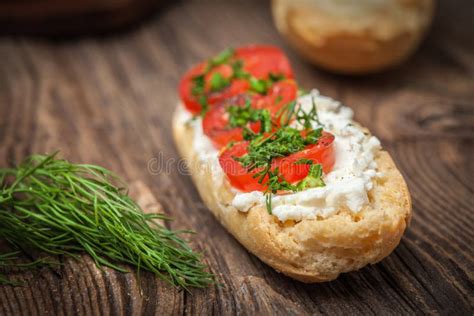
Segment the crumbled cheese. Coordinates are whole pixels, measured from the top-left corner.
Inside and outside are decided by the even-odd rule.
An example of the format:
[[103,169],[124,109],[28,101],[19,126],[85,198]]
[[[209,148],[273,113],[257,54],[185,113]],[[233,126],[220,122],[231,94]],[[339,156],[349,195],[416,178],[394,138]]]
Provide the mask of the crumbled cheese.
[[[352,121],[353,111],[349,108],[330,98],[320,95],[316,89],[309,94],[301,97],[297,101],[308,110],[312,107],[312,98],[317,106],[319,118],[325,129],[335,135],[334,145],[336,161],[332,171],[324,176],[325,186],[294,193],[272,196],[272,212],[280,221],[313,218],[317,216],[328,217],[340,208],[345,207],[356,214],[369,202],[367,192],[371,190],[373,186],[372,179],[381,175],[377,171],[377,165],[374,159],[380,149],[380,142],[376,137],[366,135],[363,130]],[[192,123],[195,133],[193,144],[200,160],[210,164],[213,178],[223,180],[223,172],[218,163],[218,152],[212,147],[212,143],[202,132],[201,122],[198,118]],[[245,212],[249,211],[254,205],[265,205],[265,198],[262,192],[257,191],[245,193],[237,191],[231,204],[240,211]]]

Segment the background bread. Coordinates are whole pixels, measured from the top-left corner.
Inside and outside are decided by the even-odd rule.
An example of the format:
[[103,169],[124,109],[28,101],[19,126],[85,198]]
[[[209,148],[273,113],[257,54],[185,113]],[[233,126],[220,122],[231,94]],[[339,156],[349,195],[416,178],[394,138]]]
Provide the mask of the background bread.
[[398,244],[410,219],[411,203],[407,186],[388,153],[382,151],[377,158],[379,169],[385,176],[379,179],[369,194],[370,204],[356,215],[342,208],[337,214],[324,219],[304,220],[299,222],[289,221],[282,223],[268,212],[264,206],[254,206],[246,213],[240,212],[230,204],[234,196],[227,181],[221,185],[213,182],[209,165],[200,163],[196,154],[193,150],[193,128],[179,121],[175,112],[173,123],[173,135],[180,154],[188,161],[194,182],[204,202],[215,216],[238,241],[263,261],[277,270],[295,279],[305,282],[319,282],[333,280],[341,273],[356,270],[370,263],[375,263],[390,254]]
[[357,1],[347,0],[338,1],[330,0],[272,0],[273,17],[278,30],[303,56],[316,65],[329,70],[341,73],[356,74],[375,72],[398,64],[404,60],[416,49],[427,29],[433,17],[434,5],[433,0],[361,0]]

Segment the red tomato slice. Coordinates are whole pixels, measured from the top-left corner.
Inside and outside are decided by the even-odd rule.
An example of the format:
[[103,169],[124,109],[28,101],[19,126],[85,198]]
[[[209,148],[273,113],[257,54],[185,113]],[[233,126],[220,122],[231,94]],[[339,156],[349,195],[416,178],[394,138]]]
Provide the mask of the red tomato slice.
[[[279,126],[279,119],[275,116],[282,107],[295,99],[297,95],[297,88],[296,83],[292,80],[284,80],[275,83],[270,88],[266,96],[256,95],[242,94],[229,99],[214,106],[207,112],[203,119],[203,130],[206,135],[211,138],[215,147],[219,149],[225,146],[232,141],[238,142],[243,140],[242,127],[232,128],[228,128],[228,115],[225,108],[230,104],[235,105],[244,106],[247,98],[251,98],[251,107],[261,109],[268,109],[274,118],[274,125]],[[246,126],[256,133],[260,130],[261,122],[254,122]]]
[[[299,159],[307,159],[311,160],[315,163],[321,164],[324,172],[327,173],[332,169],[335,161],[333,145],[334,137],[331,133],[323,132],[322,136],[316,144],[310,145],[303,150],[283,158],[275,159],[272,165],[272,170],[278,167],[280,172],[286,181],[293,183],[301,180],[307,176],[309,169],[309,165],[305,164],[295,164]],[[220,164],[227,176],[232,186],[245,192],[256,191],[264,191],[266,188],[264,184],[268,179],[264,179],[262,183],[258,183],[258,179],[253,177],[261,170],[257,169],[249,171],[232,157],[241,157],[247,153],[248,142],[241,142],[224,151],[219,158]]]
[[190,112],[195,113],[199,113],[201,109],[201,106],[198,101],[192,93],[191,91],[194,84],[192,79],[196,76],[200,75],[203,71],[205,66],[204,62],[192,68],[187,72],[185,74],[181,80],[178,89],[180,97],[185,106]]
[[240,157],[246,154],[247,150],[248,142],[242,142],[235,145],[223,152],[219,158],[219,162],[223,170],[227,176],[232,186],[238,189],[246,192],[255,191],[264,191],[264,186],[258,182],[258,180],[252,177],[257,171],[248,172],[240,163],[236,161],[233,157]]
[[[270,73],[277,75],[283,75],[288,78],[293,78],[293,73],[288,60],[282,51],[276,47],[255,45],[236,49],[232,60],[242,60],[244,70],[259,79],[267,79]],[[204,94],[209,105],[213,105],[225,99],[249,90],[250,86],[246,79],[233,79],[230,85],[219,91],[214,92],[210,91],[210,80],[213,74],[217,72],[221,74],[224,78],[228,78],[232,76],[232,66],[224,64],[216,67],[205,75],[205,89]],[[187,109],[191,112],[195,114],[200,112],[201,106],[196,96],[192,94],[192,89],[194,85],[193,78],[203,74],[207,63],[203,62],[195,66],[184,75],[179,84],[179,91],[180,97]]]
[[[228,114],[226,110],[227,106],[232,105],[244,106],[247,95],[239,95],[228,100],[228,102],[224,102],[214,106],[207,112],[202,121],[204,134],[210,137],[215,147],[219,149],[225,146],[232,141],[238,142],[243,140],[243,128],[241,127],[229,128],[228,123],[229,123]],[[261,126],[260,122],[252,122],[247,126],[254,132],[258,132]]]
[[223,64],[216,67],[211,70],[205,75],[206,89],[208,91],[210,91],[210,80],[213,75],[217,73],[221,75],[225,78],[230,78],[233,74],[233,70],[231,65],[225,64]]
[[275,83],[270,87],[268,91],[266,96],[261,97],[255,104],[255,108],[267,108],[274,117],[282,107],[295,100],[297,96],[298,89],[297,85],[294,80],[283,80]]
[[233,80],[229,86],[220,91],[216,92],[209,92],[208,95],[208,99],[207,99],[209,104],[212,105],[216,104],[234,96],[244,93],[249,90],[249,84],[246,80],[236,79],[238,80]]
[[281,74],[290,79],[293,78],[293,72],[291,67],[289,61],[283,51],[276,47],[265,45],[251,45],[246,47],[236,48],[235,53],[236,57],[242,59],[244,62],[244,70],[250,73],[258,79],[268,79],[268,75],[272,73],[276,75]]
[[321,137],[316,144],[310,145],[303,150],[299,152],[292,154],[287,157],[275,159],[272,165],[273,166],[272,170],[278,166],[280,173],[284,175],[285,180],[290,183],[294,183],[301,180],[307,176],[310,166],[307,164],[297,164],[297,162],[302,159],[309,159],[313,161],[313,163],[321,163],[324,173],[328,173],[332,168],[335,162],[335,158],[332,144],[334,140],[334,136],[324,131]]

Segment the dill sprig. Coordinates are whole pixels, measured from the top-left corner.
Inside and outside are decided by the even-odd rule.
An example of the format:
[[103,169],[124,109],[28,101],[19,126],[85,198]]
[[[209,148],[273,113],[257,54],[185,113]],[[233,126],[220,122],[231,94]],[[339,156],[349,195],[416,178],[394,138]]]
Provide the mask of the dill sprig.
[[305,111],[301,105],[295,100],[287,104],[280,109],[277,113],[277,117],[280,117],[280,122],[281,126],[285,126],[289,125],[293,121],[295,121],[301,125],[305,129],[312,129],[315,124],[319,127],[323,127],[323,124],[320,122],[314,97],[312,97],[312,106],[309,111]]
[[228,124],[230,128],[243,127],[244,129],[244,139],[248,139],[250,134],[251,135],[255,134],[246,126],[251,122],[259,122],[261,123],[259,134],[267,133],[271,131],[272,125],[271,116],[270,112],[266,109],[256,109],[251,107],[251,101],[247,98],[244,106],[235,105],[231,105],[226,108],[226,111],[229,115],[229,120]]
[[289,183],[279,172],[278,168],[268,171],[268,177],[266,195],[266,203],[267,211],[272,215],[272,206],[271,201],[272,195],[280,191],[289,191],[296,192],[305,190],[307,188],[322,187],[326,185],[322,178],[323,172],[321,164],[313,164],[314,161],[308,160],[306,161],[301,161],[296,163],[304,164],[308,164],[310,167],[307,176],[295,184]]
[[[322,128],[307,131],[306,136],[301,135],[301,131],[289,126],[284,126],[268,136],[262,134],[250,141],[247,154],[240,157],[234,158],[241,163],[247,170],[251,171],[257,168],[266,167],[270,167],[274,158],[284,157],[302,150],[307,146],[311,144],[315,144],[321,136],[322,132]],[[264,177],[266,172],[261,172],[258,174]]]
[[[9,253],[0,254],[0,268],[4,269],[13,266],[13,261],[17,259],[16,254],[17,256],[18,252],[7,252]],[[0,284],[11,285],[18,285],[19,283],[9,280],[5,275],[0,273]]]
[[[206,266],[201,262],[200,254],[195,253],[179,235],[191,231],[171,231],[155,220],[168,220],[164,214],[145,214],[142,210],[127,194],[126,190],[113,184],[121,182],[113,173],[99,166],[71,163],[65,160],[56,158],[56,154],[46,155],[32,155],[15,168],[7,169],[0,169],[0,238],[21,249],[32,249],[55,255],[65,255],[77,258],[80,251],[90,255],[98,266],[106,266],[122,272],[128,271],[119,264],[129,264],[137,268],[151,271],[160,278],[172,284],[186,288],[191,286],[203,287],[215,281],[213,276],[206,271]],[[12,260],[2,260],[7,263]],[[7,256],[3,259],[12,259]]]
[[[20,251],[12,251],[6,253],[0,254],[0,268],[2,271],[7,269],[24,270],[44,266],[50,266],[57,265],[58,263],[51,261],[46,258],[41,258],[30,262],[24,263],[18,263]],[[10,281],[5,275],[0,273],[0,284],[9,285],[22,285],[22,282]]]

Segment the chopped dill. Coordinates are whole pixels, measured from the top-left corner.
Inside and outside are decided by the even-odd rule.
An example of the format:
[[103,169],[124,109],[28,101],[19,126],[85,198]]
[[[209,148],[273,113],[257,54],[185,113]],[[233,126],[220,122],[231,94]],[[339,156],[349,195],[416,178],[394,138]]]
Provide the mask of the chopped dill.
[[[51,266],[59,264],[54,262],[53,262],[43,258],[38,259],[30,262],[24,263],[19,263],[18,260],[19,260],[18,256],[20,253],[20,251],[12,251],[6,253],[0,254],[0,269],[4,270],[9,269],[22,270],[45,266]],[[5,285],[13,285],[11,286],[23,285],[23,283],[14,281],[8,279],[6,275],[0,273],[0,284]]]
[[[53,255],[65,255],[78,258],[78,253],[84,252],[90,255],[98,266],[106,266],[122,272],[128,272],[124,264],[150,271],[160,278],[174,285],[184,287],[203,287],[215,281],[213,276],[207,272],[199,254],[195,253],[180,236],[191,231],[172,231],[154,220],[168,220],[164,214],[145,214],[142,210],[127,194],[124,188],[117,187],[114,183],[120,183],[119,179],[108,170],[98,166],[83,164],[74,164],[62,159],[57,159],[55,153],[50,155],[33,155],[14,168],[0,169],[0,239],[4,239],[13,247],[36,250]],[[12,265],[12,255],[4,254],[0,259],[0,265]],[[5,282],[5,278],[0,279],[0,283]]]
[[210,79],[210,90],[213,92],[219,91],[230,85],[230,79],[224,77],[221,73],[217,72],[215,73],[213,73]]
[[[303,150],[306,146],[317,143],[322,134],[322,124],[320,123],[315,103],[313,98],[312,103],[312,108],[307,112],[295,101],[290,102],[277,113],[277,117],[280,117],[280,121],[281,127],[270,135],[258,134],[248,130],[244,130],[244,139],[251,140],[247,149],[247,154],[240,157],[233,158],[249,171],[258,169],[254,176],[258,181],[266,186],[266,206],[271,215],[271,195],[280,191],[300,191],[310,187],[317,187],[326,185],[322,179],[322,166],[308,159],[303,159],[297,162],[299,164],[306,164],[310,165],[308,175],[296,184],[292,184],[286,181],[284,177],[277,168],[272,169],[272,163],[274,159],[288,156],[299,151]],[[303,128],[304,132],[290,125],[294,120]],[[314,125],[320,126],[314,129]]]
[[[260,122],[261,124],[260,133],[267,133],[271,131],[272,124],[271,120],[271,116],[269,111],[265,109],[256,109],[251,107],[251,103],[248,98],[244,106],[232,105],[228,106],[226,110],[229,114],[229,128],[244,127],[244,128],[251,122]],[[253,134],[252,130],[246,129],[248,133],[249,132]],[[249,135],[243,138],[248,139]]]
[[276,167],[273,171],[269,169],[267,173],[268,177],[266,195],[266,207],[269,214],[272,214],[272,195],[280,191],[294,191],[292,192],[302,191],[308,188],[319,187],[326,186],[322,178],[322,166],[319,164],[315,164],[310,160],[309,160],[303,164],[308,164],[310,167],[307,176],[294,185],[286,181],[277,168]]
[[207,66],[205,71],[206,73],[210,71],[211,69],[220,65],[229,63],[230,59],[234,56],[234,49],[230,48],[228,48],[219,53],[218,55],[208,61]]
[[233,71],[233,77],[239,79],[249,79],[250,75],[250,74],[244,71],[243,68],[243,64],[242,60],[236,60],[231,64]]
[[258,79],[243,69],[243,61],[234,58],[235,52],[233,49],[226,49],[213,58],[207,61],[206,65],[202,74],[197,75],[191,78],[192,83],[191,92],[201,106],[200,116],[204,116],[208,109],[209,105],[207,99],[205,88],[206,84],[206,75],[210,73],[215,67],[222,65],[230,65],[232,68],[232,76],[226,78],[220,72],[213,73],[209,79],[209,88],[210,92],[217,92],[222,90],[231,85],[232,81],[236,79],[242,79],[248,81],[251,93],[266,94],[269,88],[276,82],[285,79],[284,74],[273,73],[269,73],[268,79]]
[[[284,157],[302,150],[307,146],[311,144],[315,144],[319,139],[322,133],[322,129],[311,130],[306,136],[302,136],[300,131],[290,126],[284,126],[275,132],[267,136],[265,135],[260,135],[251,141],[248,147],[248,152],[245,156],[234,158],[244,166],[247,170],[251,171],[257,168],[267,167],[270,165],[274,158]],[[259,178],[265,176],[265,173],[261,174],[259,172]]]
[[193,86],[191,90],[192,95],[195,96],[199,96],[203,94],[204,94],[205,83],[205,79],[204,75],[198,75],[192,78]]
[[290,124],[293,120],[297,122],[305,129],[312,129],[314,125],[322,127],[324,125],[320,122],[319,118],[316,105],[313,97],[312,99],[312,105],[311,109],[307,112],[304,110],[300,104],[298,104],[296,100],[289,103],[284,106],[279,110],[277,114],[280,118],[280,123],[282,126],[286,126]]
[[269,81],[262,79],[258,79],[254,77],[250,77],[249,82],[251,91],[253,91],[260,94],[265,94],[270,86],[271,85],[270,81]]

